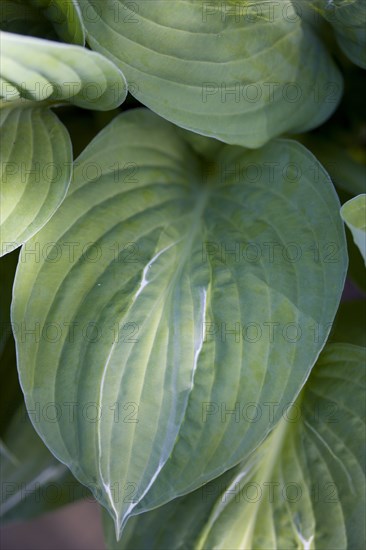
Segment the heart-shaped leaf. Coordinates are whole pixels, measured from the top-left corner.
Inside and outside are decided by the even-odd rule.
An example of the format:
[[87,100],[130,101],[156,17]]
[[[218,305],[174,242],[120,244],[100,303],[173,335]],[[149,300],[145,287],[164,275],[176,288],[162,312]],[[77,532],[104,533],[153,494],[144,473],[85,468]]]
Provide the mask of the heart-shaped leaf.
[[[29,410],[53,403],[57,421],[51,424],[44,417],[35,427],[55,455],[69,466],[77,478],[90,487],[114,517],[118,531],[143,499],[142,508],[159,505],[202,484],[237,463],[257,446],[272,427],[264,415],[255,422],[241,419],[243,408],[266,407],[268,402],[278,402],[280,409],[296,397],[323,346],[339,302],[347,266],[344,230],[339,214],[339,202],[328,176],[310,152],[295,142],[280,139],[255,152],[202,139],[199,145],[194,137],[146,110],[133,110],[119,116],[97,136],[77,160],[70,192],[48,224],[23,249],[16,277],[12,315],[15,326],[20,378]],[[215,152],[211,158],[200,156],[193,148],[197,150]],[[73,422],[65,410],[73,404]],[[279,419],[280,413],[274,414],[272,426]]]
[[290,409],[283,411],[283,417],[266,441],[244,462],[195,492],[148,513],[137,516],[129,521],[121,541],[116,543],[110,519],[105,517],[106,538],[108,549],[173,550],[184,548],[195,550],[212,549],[261,550],[274,549],[289,550],[294,548],[315,549],[328,549],[363,548],[365,544],[365,448],[363,444],[365,429],[365,348],[343,344],[332,344],[325,349],[300,397]]
[[253,2],[178,0],[137,0],[133,2],[122,0],[79,0],[89,45],[109,57],[121,67],[129,83],[131,93],[144,104],[165,118],[179,125],[204,135],[215,137],[225,142],[251,147],[259,147],[271,138],[285,132],[305,131],[322,123],[336,108],[342,92],[342,79],[332,60],[308,23],[296,14],[296,4],[287,0],[271,3],[266,0]]
[[350,200],[341,207],[341,215],[344,221],[347,225],[352,233],[353,238],[362,255],[366,266],[366,194],[362,194]]
[[72,160],[72,149],[69,136],[64,126],[48,108],[69,102],[81,107],[99,110],[107,110],[118,106],[126,96],[127,87],[121,71],[101,55],[77,46],[72,46],[49,41],[15,35],[2,32],[0,36],[1,44],[0,91],[0,127],[2,135],[2,143],[0,155],[1,185],[0,227],[1,239],[1,256],[28,240],[47,222],[64,198],[71,178]]

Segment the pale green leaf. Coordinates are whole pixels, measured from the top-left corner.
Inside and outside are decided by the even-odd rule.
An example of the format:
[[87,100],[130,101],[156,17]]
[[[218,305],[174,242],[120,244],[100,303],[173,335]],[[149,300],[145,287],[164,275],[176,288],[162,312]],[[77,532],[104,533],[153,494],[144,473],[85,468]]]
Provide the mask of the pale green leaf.
[[126,97],[127,89],[124,77],[118,68],[102,56],[78,46],[74,46],[1,32],[0,101],[0,127],[2,139],[0,158],[1,187],[0,226],[1,256],[25,242],[39,230],[53,214],[65,196],[71,178],[72,158],[71,142],[68,133],[57,117],[48,108],[69,102],[78,106],[99,110],[107,110],[118,106]]
[[271,138],[285,132],[300,132],[318,126],[335,110],[342,93],[342,79],[337,68],[308,23],[296,15],[295,3],[284,0],[277,2],[223,2],[219,0],[200,2],[196,0],[137,0],[133,2],[125,0],[79,0],[81,12],[90,46],[108,57],[121,67],[128,81],[131,94],[161,116],[183,127],[228,143],[258,148]]
[[126,84],[123,74],[114,64],[99,54],[89,51],[82,47],[3,32],[0,34],[1,52],[1,63],[0,74],[2,79],[0,95],[1,99],[0,106],[7,107],[20,103],[21,106],[27,105],[29,101],[44,101],[48,104],[55,105],[69,102],[81,107],[98,110],[107,110],[115,108],[122,103],[126,96]]
[[85,35],[83,26],[81,21],[80,10],[76,0],[2,0],[0,6],[0,28],[8,32],[12,32],[29,35],[39,36],[43,38],[54,38],[52,35],[52,29],[64,42],[70,42],[81,45],[85,44]]
[[72,160],[72,147],[68,132],[55,114],[48,109],[42,108],[0,109],[0,128],[2,139],[0,158],[0,230],[1,256],[17,247],[34,235],[49,219],[64,199],[71,178]]
[[[16,413],[5,434],[4,441],[0,441],[1,467],[1,489],[0,518],[2,524],[12,521],[26,520],[64,505],[86,496],[90,495],[87,489],[78,483],[65,465],[60,463],[50,452],[36,433],[27,416],[24,405]],[[39,421],[39,416],[46,413],[39,410],[34,412],[35,422]]]
[[338,44],[351,61],[363,68],[366,68],[366,4],[364,0],[311,0],[320,10],[320,12],[325,18],[331,24],[335,31]]
[[[147,110],[132,110],[116,118],[95,139],[76,161],[73,181],[65,200],[47,225],[23,249],[15,281],[12,321],[39,330],[39,339],[16,333],[20,377],[28,408],[53,401],[64,411],[65,403],[76,403],[74,423],[63,413],[54,424],[42,421],[35,427],[55,455],[69,466],[78,479],[90,487],[114,518],[119,531],[132,511],[161,504],[206,482],[238,462],[264,438],[272,426],[264,416],[255,423],[236,422],[233,415],[212,411],[218,403],[230,411],[239,404],[277,401],[282,407],[297,396],[326,339],[341,296],[347,264],[344,230],[339,214],[339,202],[328,175],[305,147],[288,140],[275,141],[256,151],[224,145],[209,159],[198,156],[190,145],[192,135],[179,129]],[[26,252],[38,246],[39,258]]]
[[351,232],[355,243],[358,247],[362,255],[366,266],[366,194],[361,194],[345,203],[341,209],[341,214],[342,218],[349,228]]
[[196,491],[155,510],[131,519],[120,542],[116,543],[111,520],[105,517],[106,542],[109,549],[132,550],[224,549],[229,550],[352,549],[365,548],[365,448],[363,443],[365,431],[365,348],[344,344],[334,344],[327,347],[314,369],[301,395],[294,405],[283,413],[283,417],[266,441],[246,460],[233,469]]

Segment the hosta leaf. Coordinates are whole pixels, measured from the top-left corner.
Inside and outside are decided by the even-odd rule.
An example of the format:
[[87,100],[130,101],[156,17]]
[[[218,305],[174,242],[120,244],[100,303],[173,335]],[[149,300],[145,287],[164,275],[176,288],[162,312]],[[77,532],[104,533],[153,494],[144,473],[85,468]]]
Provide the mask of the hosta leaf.
[[341,215],[344,221],[347,225],[352,233],[353,238],[355,243],[358,247],[364,259],[366,266],[366,194],[362,194],[350,200],[341,207]]
[[120,70],[112,63],[99,54],[87,50],[81,47],[3,32],[0,32],[1,46],[1,106],[9,107],[15,104],[25,105],[27,100],[38,101],[43,101],[54,105],[69,102],[81,107],[99,110],[108,110],[116,107],[123,102],[126,96],[126,85],[124,77]]
[[325,17],[334,28],[339,46],[351,61],[363,68],[366,68],[366,5],[364,0],[312,0],[315,5],[320,9],[320,13]]
[[[1,457],[1,492],[0,515],[2,524],[11,521],[29,519],[43,513],[47,512],[88,495],[88,490],[77,482],[65,465],[60,463],[49,451],[37,434],[28,418],[23,405],[15,415],[5,435],[4,441],[1,441],[0,453]],[[36,416],[35,422],[39,421]]]
[[[70,192],[48,224],[24,247],[16,278],[12,314],[13,322],[38,331],[39,339],[16,333],[19,372],[28,408],[56,403],[59,418],[52,424],[42,420],[35,427],[56,456],[68,465],[79,480],[91,487],[113,516],[118,530],[143,498],[143,508],[159,504],[195,488],[238,462],[263,439],[271,426],[264,417],[255,422],[236,422],[232,415],[224,413],[224,422],[215,407],[230,409],[250,403],[262,406],[271,400],[284,405],[297,395],[326,339],[342,291],[347,264],[343,224],[339,216],[339,201],[327,175],[307,149],[292,141],[276,141],[255,152],[223,145],[210,160],[198,156],[190,145],[191,136],[148,111],[136,109],[118,117],[98,135],[77,160]],[[72,423],[64,413],[65,403],[75,403],[75,418]],[[27,247],[39,249],[39,257],[27,253]],[[314,168],[319,176],[314,183]]]
[[271,138],[284,132],[304,131],[322,123],[335,109],[342,93],[342,79],[332,60],[308,24],[296,15],[295,5],[287,0],[274,3],[262,2],[198,2],[194,0],[137,0],[133,2],[122,0],[78,0],[90,46],[108,56],[121,67],[129,83],[131,93],[140,101],[165,118],[183,127],[224,141],[252,148],[260,146]]
[[17,247],[34,235],[49,219],[63,200],[71,179],[72,149],[69,134],[55,114],[48,109],[41,108],[0,109],[0,129],[3,136],[0,157],[1,174],[0,195],[0,220],[1,254],[2,255]]
[[85,44],[85,34],[81,19],[79,7],[76,0],[2,0],[0,7],[0,28],[9,32],[15,32],[48,38],[52,38],[51,29],[53,29],[60,38],[66,42],[70,42],[81,45]]
[[343,344],[333,344],[326,348],[297,402],[288,410],[266,441],[246,460],[217,479],[196,491],[155,510],[132,518],[120,543],[116,543],[110,520],[104,518],[108,549],[131,549],[148,550],[188,548],[192,550],[205,549],[265,550],[274,549],[284,550],[297,548],[312,549],[340,549],[363,548],[365,544],[365,449],[363,444],[365,429],[365,348]]
[[126,96],[126,85],[122,73],[111,62],[100,55],[80,47],[1,32],[0,37],[1,42],[0,93],[0,126],[2,137],[2,145],[0,155],[1,185],[0,225],[1,255],[20,245],[37,232],[52,215],[63,199],[70,183],[72,163],[72,150],[69,135],[57,117],[48,108],[69,102],[78,106],[99,110],[106,110],[118,106]]

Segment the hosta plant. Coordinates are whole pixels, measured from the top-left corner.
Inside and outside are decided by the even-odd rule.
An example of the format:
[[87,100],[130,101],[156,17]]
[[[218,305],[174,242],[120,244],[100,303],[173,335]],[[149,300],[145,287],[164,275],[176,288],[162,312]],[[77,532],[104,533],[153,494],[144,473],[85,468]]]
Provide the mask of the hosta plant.
[[[365,121],[359,100],[364,62],[363,0],[246,1],[154,0],[8,0],[1,3],[1,202],[0,213],[2,306],[0,351],[3,379],[1,406],[2,523],[27,519],[90,494],[102,505],[106,548],[141,549],[360,549],[365,543],[364,405],[365,401],[365,277],[366,235]],[[59,491],[51,503],[44,496],[52,486]]]

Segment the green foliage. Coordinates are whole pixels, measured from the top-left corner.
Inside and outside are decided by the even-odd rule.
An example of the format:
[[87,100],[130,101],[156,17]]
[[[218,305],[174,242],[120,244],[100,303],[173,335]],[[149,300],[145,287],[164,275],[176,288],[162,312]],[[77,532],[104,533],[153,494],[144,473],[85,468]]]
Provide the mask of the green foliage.
[[[57,457],[67,463],[82,483],[99,487],[101,502],[109,508],[120,529],[133,509],[145,495],[146,507],[156,506],[203,483],[244,457],[264,438],[269,428],[267,420],[245,426],[220,423],[202,405],[217,400],[235,408],[235,401],[262,404],[269,400],[284,404],[296,396],[324,343],[339,302],[347,266],[344,232],[339,215],[339,203],[327,176],[321,167],[317,187],[307,173],[316,161],[302,146],[290,141],[274,141],[256,152],[223,145],[212,159],[203,160],[189,148],[191,133],[177,133],[174,126],[146,110],[133,110],[113,120],[78,159],[68,196],[46,227],[28,242],[31,249],[38,244],[41,250],[54,243],[46,258],[26,258],[26,250],[18,269],[12,315],[13,323],[39,324],[42,333],[62,318],[65,327],[75,323],[76,331],[65,330],[57,341],[34,343],[16,335],[19,372],[28,407],[42,406],[55,399],[99,403],[102,417],[93,424],[80,416],[72,426],[63,414],[57,432],[46,420],[36,427]],[[286,338],[261,338],[246,350],[248,319],[263,331],[269,319],[280,319]],[[273,258],[264,258],[265,243],[277,242],[285,250],[288,231],[303,255],[295,263],[276,253]],[[241,254],[233,257],[222,251],[231,250],[234,242],[250,242],[263,251],[261,261],[251,262]],[[110,488],[122,480],[139,488],[134,506],[113,497]],[[336,243],[335,262],[316,262],[310,249],[314,239],[323,251],[329,241]],[[116,422],[113,403],[129,402],[136,412],[135,423]],[[262,176],[254,183],[237,175],[248,165],[260,165]],[[294,183],[292,173],[283,178],[287,165],[296,165],[304,176]],[[88,179],[86,175],[93,162],[101,168],[98,178]],[[85,338],[85,329],[95,324],[97,332],[88,344]],[[78,243],[72,258],[66,253],[68,242]],[[316,323],[321,336],[315,340],[310,325]],[[292,334],[291,324],[301,327],[301,338]],[[276,161],[277,167],[271,175],[265,167]],[[127,244],[118,251],[114,250],[115,242]],[[240,332],[234,337],[225,334],[234,329]],[[46,283],[51,292],[41,294]],[[117,326],[118,338],[110,329]],[[310,300],[307,285],[313,288]]]
[[[1,518],[4,522],[30,518],[90,494],[103,504],[106,542],[110,549],[262,549],[325,548],[359,549],[365,546],[364,399],[365,325],[365,266],[366,128],[361,67],[365,67],[365,3],[361,0],[200,1],[192,0],[5,0],[0,5],[0,113],[1,145],[0,266],[1,296],[0,371],[3,383],[0,394]],[[340,303],[347,273],[359,285],[353,300]]]
[[305,131],[322,123],[335,109],[342,93],[342,78],[331,58],[309,24],[296,16],[295,7],[286,0],[271,4],[259,1],[259,7],[250,2],[234,2],[235,17],[227,12],[230,6],[220,0],[206,2],[170,0],[138,0],[132,3],[121,0],[79,0],[89,45],[114,61],[123,71],[129,83],[131,93],[140,101],[165,118],[185,128],[230,143],[253,148],[284,132],[296,132]]
[[1,32],[0,37],[1,42],[0,95],[0,128],[3,136],[0,158],[2,176],[1,185],[0,228],[1,232],[1,256],[25,242],[43,226],[57,209],[65,196],[71,177],[73,160],[70,138],[66,130],[54,113],[49,108],[69,102],[80,107],[102,110],[112,109],[120,104],[126,96],[126,84],[123,76],[115,66],[103,57],[78,46],[72,46]]
[[109,549],[190,548],[194,549],[225,548],[355,548],[366,539],[363,518],[365,503],[365,474],[362,467],[364,423],[366,413],[365,398],[365,351],[362,347],[340,344],[326,346],[299,398],[283,412],[281,420],[265,441],[244,461],[234,468],[198,490],[153,511],[135,517],[127,524],[125,538],[116,546],[110,519],[105,519],[106,536]]

